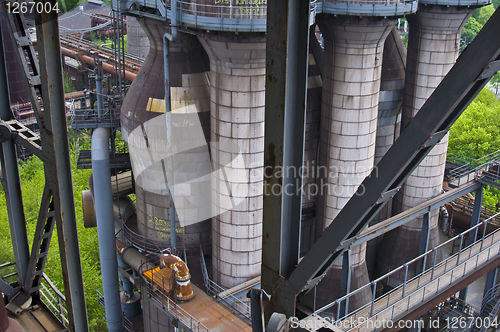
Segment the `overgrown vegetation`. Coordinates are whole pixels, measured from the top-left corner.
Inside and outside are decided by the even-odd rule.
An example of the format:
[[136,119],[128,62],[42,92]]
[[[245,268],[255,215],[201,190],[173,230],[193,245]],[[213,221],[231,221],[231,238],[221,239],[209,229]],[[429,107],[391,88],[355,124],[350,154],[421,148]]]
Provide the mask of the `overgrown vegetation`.
[[64,90],[65,94],[73,92],[77,91],[73,83],[69,77],[68,73],[65,71],[63,72],[64,86]]
[[492,4],[487,6],[482,7],[475,10],[472,16],[466,23],[463,28],[461,37],[465,45],[467,45],[472,41],[482,28],[500,4],[500,0],[494,0]]
[[[91,33],[91,41],[97,44],[102,45],[106,44],[113,49],[116,48],[116,43],[115,38],[106,37],[98,35],[95,32]],[[120,42],[121,48],[122,46],[121,50],[124,50],[125,54],[127,51],[127,35],[123,35],[123,42]]]

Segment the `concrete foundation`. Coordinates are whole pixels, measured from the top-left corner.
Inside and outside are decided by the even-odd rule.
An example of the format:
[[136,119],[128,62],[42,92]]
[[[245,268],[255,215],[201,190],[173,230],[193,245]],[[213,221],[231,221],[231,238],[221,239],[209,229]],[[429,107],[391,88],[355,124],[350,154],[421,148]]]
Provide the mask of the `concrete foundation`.
[[[384,43],[394,24],[393,20],[366,17],[362,18],[345,16],[337,17],[326,15],[316,18],[325,39],[325,45],[321,126],[319,154],[319,187],[321,192],[318,196],[316,230],[317,237],[330,224],[351,197],[355,194],[364,178],[371,172],[374,162],[378,107]],[[331,302],[342,295],[340,285],[342,270],[342,261],[340,257],[336,262],[323,281],[317,286],[317,306]],[[357,289],[369,282],[365,258],[365,244],[352,248],[351,255],[352,269],[351,290]],[[350,309],[356,308],[368,302],[371,298],[371,291],[367,289],[350,299]],[[359,188],[360,195],[364,188]]]
[[220,143],[212,146],[212,160],[215,168],[224,167],[227,173],[217,172],[212,173],[212,190],[213,210],[212,226],[213,280],[222,286],[228,288],[235,286],[260,274],[262,247],[263,170],[264,146],[265,78],[265,34],[241,33],[237,35],[233,33],[207,33],[199,37],[210,58],[211,122],[212,142]]
[[[458,55],[461,29],[474,10],[466,7],[420,6],[418,12],[408,17],[410,31],[406,72],[401,130],[405,127],[422,106],[454,64]],[[399,193],[395,196],[393,206],[393,213],[396,214],[413,207],[441,193],[446,159],[448,135],[429,153],[409,178]],[[378,254],[378,268],[379,274],[384,274],[412,259],[418,255],[422,223],[422,218],[418,218],[395,230],[385,235]],[[431,224],[431,233],[429,241],[429,247],[434,247],[439,244],[438,233],[438,210],[430,212]],[[401,283],[404,277],[400,272],[391,279],[389,287],[395,287]],[[415,266],[409,272],[409,278],[415,274]],[[427,263],[432,264],[432,258]]]

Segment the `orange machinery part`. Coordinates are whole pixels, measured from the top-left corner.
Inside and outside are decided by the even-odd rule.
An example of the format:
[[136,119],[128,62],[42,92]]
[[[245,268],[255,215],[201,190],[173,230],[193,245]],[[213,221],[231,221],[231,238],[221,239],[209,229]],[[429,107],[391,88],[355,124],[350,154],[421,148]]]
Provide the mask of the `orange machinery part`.
[[166,267],[172,269],[175,273],[175,279],[177,284],[176,299],[178,300],[185,301],[189,300],[193,298],[194,294],[190,281],[191,276],[188,268],[184,261],[183,261],[178,257],[174,255],[166,254],[162,254],[160,261],[160,267]]

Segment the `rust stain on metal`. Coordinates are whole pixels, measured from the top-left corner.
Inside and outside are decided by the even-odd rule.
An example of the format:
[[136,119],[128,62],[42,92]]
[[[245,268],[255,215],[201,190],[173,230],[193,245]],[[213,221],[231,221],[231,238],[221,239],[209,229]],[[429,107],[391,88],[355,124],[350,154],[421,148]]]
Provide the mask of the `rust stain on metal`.
[[265,169],[264,176],[264,180],[266,184],[270,184],[271,181],[274,173],[274,170],[276,162],[275,149],[275,145],[271,142],[268,147],[268,158],[265,162],[264,169]]

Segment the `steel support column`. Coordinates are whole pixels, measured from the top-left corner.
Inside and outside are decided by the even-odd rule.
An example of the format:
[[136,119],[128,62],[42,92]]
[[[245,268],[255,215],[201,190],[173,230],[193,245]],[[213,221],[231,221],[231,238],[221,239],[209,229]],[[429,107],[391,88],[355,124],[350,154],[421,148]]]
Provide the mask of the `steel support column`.
[[[470,228],[474,227],[475,226],[480,222],[482,205],[483,203],[483,187],[481,186],[480,188],[475,191],[475,197],[472,215],[470,224]],[[477,227],[475,230],[470,233],[467,242],[467,246],[468,246],[475,242],[475,241],[477,237]]]
[[[349,249],[343,253],[343,265],[341,285],[341,296],[345,296],[350,292],[352,268],[351,257],[351,250]],[[348,312],[349,304],[349,298],[345,298],[347,299],[341,304],[341,309],[340,311],[342,316],[347,316]]]
[[[303,151],[305,123],[305,110],[308,58],[310,0],[276,0],[268,3],[266,59],[265,136],[265,155],[263,232],[262,288],[269,293],[273,293],[274,286],[278,280],[288,276],[298,262],[300,250],[301,188],[302,181],[300,175],[295,176],[303,164]],[[295,293],[276,294],[277,301],[273,301],[264,310],[266,323],[273,312],[280,312],[292,317],[295,312]],[[280,189],[278,194],[274,194],[276,188]],[[284,177],[279,177],[280,171]]]
[[496,284],[496,281],[498,273],[498,267],[488,272],[487,274],[484,291],[483,294],[483,298],[487,295],[488,291],[493,288]]
[[[427,213],[423,215],[422,226],[419,249],[419,255],[421,255],[428,251],[429,247],[429,242],[431,227],[430,212],[427,212]],[[425,270],[426,267],[427,257],[426,255],[421,263],[420,262],[421,265],[417,267],[417,274]]]
[[[88,324],[80,256],[73,188],[65,106],[61,56],[57,15],[55,11],[34,15],[37,28],[38,54],[40,61],[40,75],[41,89],[44,108],[44,116],[46,120],[45,127],[40,129],[46,131],[45,138],[50,140],[53,150],[54,169],[46,170],[46,174],[52,174],[47,180],[54,190],[57,226],[62,265],[69,313],[73,321],[75,331],[88,331]],[[50,0],[45,2],[55,5],[56,0]]]
[[[476,226],[480,222],[482,205],[483,201],[483,185],[475,191],[475,197],[472,215],[470,223],[470,228]],[[478,230],[476,229],[470,232],[468,236],[467,241],[465,246],[468,246],[475,242],[477,235]],[[466,301],[468,289],[468,286],[459,292],[459,298],[464,301]]]
[[[96,90],[97,106],[97,110],[98,118],[101,119],[103,118],[104,107],[103,98],[103,74],[102,63],[100,59],[95,58],[94,61],[94,67],[96,83]],[[99,55],[94,55],[97,56]]]
[[[13,140],[8,140],[2,144],[2,167],[4,167],[2,176],[7,185],[4,189],[6,196],[7,206],[9,218],[9,223],[16,267],[18,282],[24,288],[28,268],[29,256],[29,250],[25,217],[23,206],[21,189],[15,144]],[[0,119],[6,121],[11,119],[10,101],[8,87],[3,45],[2,31],[0,29]]]
[[[366,189],[363,195],[354,195],[292,272],[287,279],[280,279],[273,289],[271,297],[272,308],[280,309],[296,295],[313,287],[321,280],[335,259],[343,253],[361,231],[378,212],[384,203],[394,194],[430,151],[446,134],[451,126],[500,67],[500,40],[496,36],[500,30],[500,11],[496,11],[473,41],[462,53],[455,65],[378,164],[378,174],[374,172],[364,180],[361,186]],[[265,231],[264,237],[272,235]],[[268,79],[275,77],[268,74]],[[268,57],[267,61],[271,61],[272,57]],[[267,12],[275,13],[274,9]],[[350,238],[351,243],[345,241]]]

